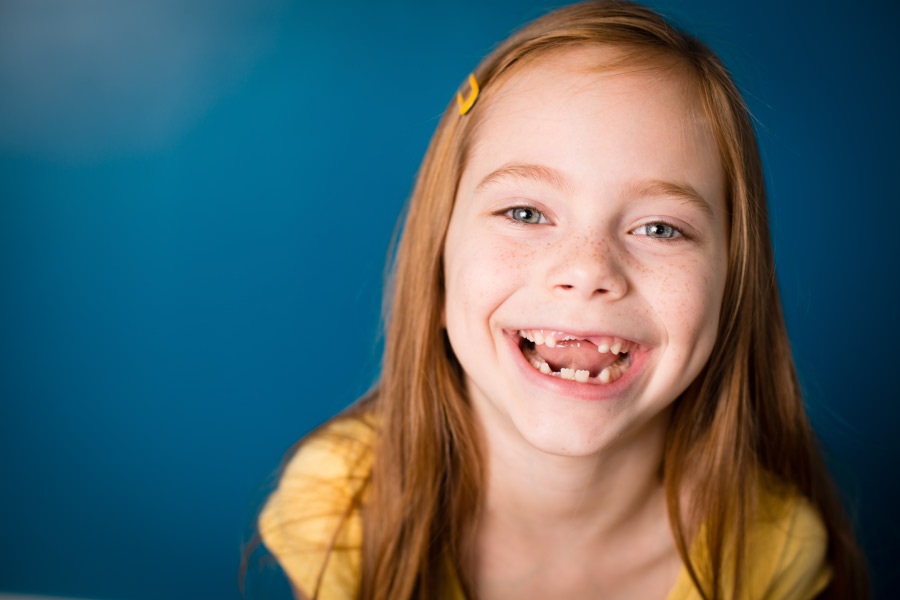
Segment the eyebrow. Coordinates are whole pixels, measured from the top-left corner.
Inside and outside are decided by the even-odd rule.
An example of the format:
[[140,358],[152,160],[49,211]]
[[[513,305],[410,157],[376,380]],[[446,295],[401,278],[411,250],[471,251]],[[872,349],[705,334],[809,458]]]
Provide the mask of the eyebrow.
[[476,187],[477,192],[489,186],[507,179],[533,182],[546,184],[559,189],[569,189],[570,187],[564,176],[556,170],[546,166],[527,163],[508,163],[493,171],[483,178]]
[[[480,191],[493,184],[507,180],[521,180],[546,184],[559,189],[571,189],[568,181],[559,171],[543,165],[528,163],[508,163],[490,173],[481,180],[476,187],[476,191]],[[698,209],[712,219],[716,215],[711,205],[691,184],[652,179],[638,181],[629,185],[626,190],[629,196],[667,196],[677,198]]]
[[715,215],[713,207],[694,187],[689,184],[658,180],[642,180],[629,186],[628,192],[637,196],[668,196],[677,198],[698,209],[712,219]]

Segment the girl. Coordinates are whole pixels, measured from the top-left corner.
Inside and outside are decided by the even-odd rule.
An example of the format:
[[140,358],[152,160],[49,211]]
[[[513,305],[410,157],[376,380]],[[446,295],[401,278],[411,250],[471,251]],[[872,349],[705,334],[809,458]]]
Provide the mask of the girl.
[[480,64],[444,114],[423,162],[396,253],[382,378],[373,392],[301,443],[259,519],[260,535],[288,574],[298,598],[812,598],[863,598],[868,594],[862,561],[819,454],[800,397],[775,284],[759,155],[747,111],[726,70],[710,50],[643,7],[623,2],[589,2],[556,10],[512,36]]

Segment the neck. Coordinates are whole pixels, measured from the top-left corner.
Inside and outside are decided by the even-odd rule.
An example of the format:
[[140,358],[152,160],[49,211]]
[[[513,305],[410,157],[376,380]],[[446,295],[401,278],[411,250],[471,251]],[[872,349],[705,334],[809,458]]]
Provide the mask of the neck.
[[660,471],[668,415],[665,411],[627,436],[617,437],[589,456],[562,456],[542,452],[519,436],[492,435],[486,442],[487,488],[482,512],[475,525],[468,556],[463,559],[480,598],[535,597],[605,597],[610,596],[645,597],[648,590],[670,589],[682,564],[671,535]]
[[663,443],[668,414],[661,414],[633,436],[639,439],[621,440],[615,445],[589,456],[561,456],[546,453],[524,444],[488,443],[488,480],[484,519],[494,525],[514,527],[521,533],[543,536],[600,536],[608,539],[620,528],[651,512],[655,515],[664,508],[660,470],[662,462]]

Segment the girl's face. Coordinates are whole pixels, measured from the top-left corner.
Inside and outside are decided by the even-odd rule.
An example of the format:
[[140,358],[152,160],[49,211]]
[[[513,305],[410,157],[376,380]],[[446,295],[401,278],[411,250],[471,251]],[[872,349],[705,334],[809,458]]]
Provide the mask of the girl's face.
[[465,372],[466,386],[490,443],[526,444],[552,454],[583,456],[617,445],[660,439],[669,405],[699,373],[713,348],[726,276],[725,178],[715,143],[694,96],[677,71],[641,68],[613,71],[589,70],[613,56],[606,48],[585,48],[541,58],[512,76],[486,105],[458,190],[444,249],[446,288],[445,322],[451,345]]

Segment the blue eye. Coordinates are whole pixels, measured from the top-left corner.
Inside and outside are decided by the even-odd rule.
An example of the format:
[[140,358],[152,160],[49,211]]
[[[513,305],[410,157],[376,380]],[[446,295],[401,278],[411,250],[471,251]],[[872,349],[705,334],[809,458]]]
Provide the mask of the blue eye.
[[531,207],[523,206],[518,207],[514,207],[506,211],[506,215],[513,220],[525,224],[544,224],[549,222],[544,215],[539,211]]
[[647,236],[652,238],[663,239],[671,239],[683,237],[683,232],[674,226],[660,222],[655,222],[642,225],[633,230],[634,234]]

